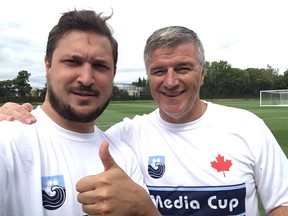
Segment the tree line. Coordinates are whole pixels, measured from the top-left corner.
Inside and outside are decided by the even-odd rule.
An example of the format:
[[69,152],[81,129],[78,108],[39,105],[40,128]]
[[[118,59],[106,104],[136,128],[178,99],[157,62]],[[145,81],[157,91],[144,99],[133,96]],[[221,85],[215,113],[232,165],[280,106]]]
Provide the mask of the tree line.
[[218,62],[206,62],[206,75],[205,79],[204,84],[201,90],[201,96],[205,98],[258,98],[260,90],[284,89],[288,89],[288,69],[282,74],[280,74],[278,69],[273,69],[271,66],[267,65],[267,68],[249,68],[245,69],[233,68],[228,62],[224,61],[220,61]]
[[[220,98],[258,98],[260,90],[281,89],[288,89],[288,69],[282,74],[280,74],[278,69],[275,69],[268,65],[267,68],[251,68],[243,69],[235,68],[226,61],[214,61],[212,62],[206,62],[206,74],[204,84],[201,89],[201,98],[213,99]],[[0,81],[0,102],[2,103],[7,101],[24,102],[41,102],[45,99],[46,87],[42,89],[33,89],[29,83],[29,78],[31,74],[24,70],[23,70],[18,73],[17,77],[11,80],[4,80]],[[126,89],[120,89],[114,85],[113,92],[111,100],[151,100],[152,98],[149,89],[149,83],[147,79],[139,77],[137,81],[130,83],[139,89],[139,91],[131,95]]]

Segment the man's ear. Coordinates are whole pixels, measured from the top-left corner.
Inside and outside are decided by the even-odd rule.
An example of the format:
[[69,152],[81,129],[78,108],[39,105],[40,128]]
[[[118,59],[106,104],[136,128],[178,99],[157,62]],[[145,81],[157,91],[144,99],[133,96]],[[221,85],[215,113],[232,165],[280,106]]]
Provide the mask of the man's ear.
[[51,66],[51,64],[48,59],[46,55],[45,54],[44,60],[46,72],[47,72],[47,71]]
[[204,65],[201,71],[201,76],[200,74],[201,78],[201,84],[200,82],[201,86],[205,83],[204,82],[206,73],[206,69]]

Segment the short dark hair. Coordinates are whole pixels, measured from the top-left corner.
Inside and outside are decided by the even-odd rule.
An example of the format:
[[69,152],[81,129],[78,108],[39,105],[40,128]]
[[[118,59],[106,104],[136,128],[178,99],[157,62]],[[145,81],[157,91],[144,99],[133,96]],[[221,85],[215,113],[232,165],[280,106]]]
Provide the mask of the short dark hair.
[[46,52],[46,56],[49,63],[51,63],[53,54],[58,42],[62,37],[65,33],[71,30],[80,30],[86,32],[93,32],[107,37],[111,44],[114,63],[114,68],[116,71],[116,67],[118,58],[118,45],[117,40],[113,38],[112,33],[112,28],[105,22],[112,17],[113,13],[109,16],[105,17],[102,16],[102,13],[97,13],[91,10],[79,10],[73,9],[75,10],[64,13],[60,18],[57,24],[52,29],[49,34],[47,43]]

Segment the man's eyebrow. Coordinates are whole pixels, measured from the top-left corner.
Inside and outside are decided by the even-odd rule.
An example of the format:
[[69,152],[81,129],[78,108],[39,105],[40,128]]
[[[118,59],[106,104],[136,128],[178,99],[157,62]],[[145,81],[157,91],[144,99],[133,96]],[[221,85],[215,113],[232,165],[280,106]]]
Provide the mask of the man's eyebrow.
[[185,62],[181,62],[176,64],[176,66],[190,66],[194,68],[199,64],[196,64],[189,61]]
[[73,54],[69,56],[69,55],[66,56],[72,58],[77,59],[83,59],[83,57],[77,54]]

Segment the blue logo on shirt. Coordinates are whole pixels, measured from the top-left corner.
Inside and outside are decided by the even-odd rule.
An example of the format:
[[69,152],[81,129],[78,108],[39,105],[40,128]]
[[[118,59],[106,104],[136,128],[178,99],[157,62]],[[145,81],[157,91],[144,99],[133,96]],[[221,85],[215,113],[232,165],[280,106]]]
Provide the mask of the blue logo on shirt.
[[52,176],[42,177],[42,193],[43,207],[48,210],[55,210],[61,207],[65,201],[66,199],[66,193],[63,175],[55,175],[57,176]]
[[163,156],[151,156],[149,157],[148,166],[148,174],[153,178],[158,179],[162,177],[164,175],[165,171],[165,157]]

